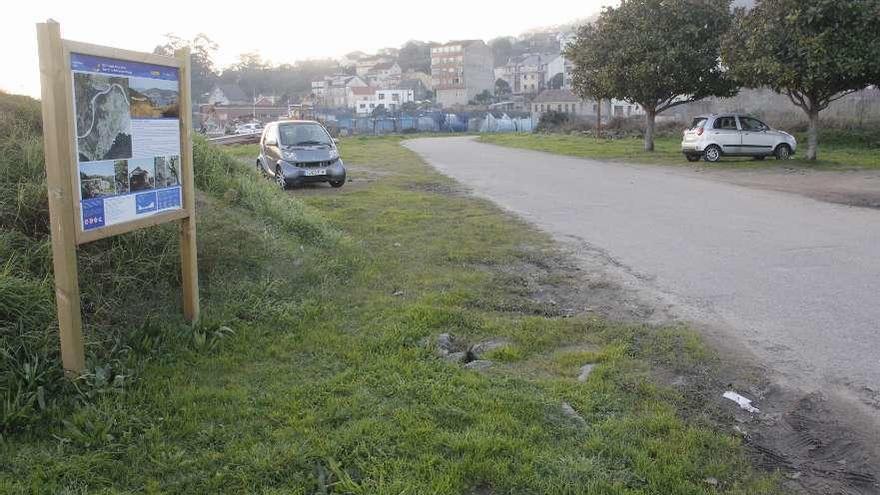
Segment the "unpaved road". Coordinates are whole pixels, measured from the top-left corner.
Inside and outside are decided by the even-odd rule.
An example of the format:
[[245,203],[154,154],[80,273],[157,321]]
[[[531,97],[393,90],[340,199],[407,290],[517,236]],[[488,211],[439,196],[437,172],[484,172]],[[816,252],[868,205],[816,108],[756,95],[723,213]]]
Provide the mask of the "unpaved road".
[[773,372],[775,381],[847,402],[880,431],[880,210],[845,206],[788,193],[734,184],[729,180],[664,167],[612,164],[478,143],[469,137],[414,139],[404,144],[421,155],[429,164],[579,250],[604,256],[607,270],[620,272],[653,297],[656,305],[681,317],[711,327],[721,347],[758,358]]

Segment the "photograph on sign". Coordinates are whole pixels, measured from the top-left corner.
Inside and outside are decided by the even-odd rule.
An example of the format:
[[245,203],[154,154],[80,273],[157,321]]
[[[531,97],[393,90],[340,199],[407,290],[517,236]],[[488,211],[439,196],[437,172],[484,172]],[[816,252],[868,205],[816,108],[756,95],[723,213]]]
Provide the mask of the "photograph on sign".
[[177,68],[75,53],[71,53],[78,174],[82,230],[87,231],[131,221],[162,212],[183,208],[180,175],[180,100],[179,73]]

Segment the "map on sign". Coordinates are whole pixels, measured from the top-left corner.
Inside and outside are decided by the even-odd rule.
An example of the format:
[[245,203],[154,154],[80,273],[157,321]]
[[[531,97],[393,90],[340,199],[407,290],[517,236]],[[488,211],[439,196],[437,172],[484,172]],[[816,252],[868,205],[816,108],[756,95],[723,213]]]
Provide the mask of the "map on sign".
[[78,179],[80,197],[82,230],[91,230],[126,222],[162,212],[181,208],[179,89],[179,73],[177,68],[71,53],[73,83]]

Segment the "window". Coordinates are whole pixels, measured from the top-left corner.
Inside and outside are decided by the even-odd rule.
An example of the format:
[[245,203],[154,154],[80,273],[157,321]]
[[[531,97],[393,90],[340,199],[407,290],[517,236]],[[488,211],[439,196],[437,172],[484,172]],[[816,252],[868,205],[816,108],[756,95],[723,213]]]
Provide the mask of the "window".
[[693,119],[692,123],[689,129],[694,129],[699,127],[703,127],[707,120],[705,117],[698,117]]
[[557,104],[557,111],[562,111],[562,104]]
[[765,124],[758,120],[750,117],[741,117],[739,118],[742,130],[747,131],[762,131],[768,128]]
[[384,100],[385,99],[385,95],[384,93],[380,93],[378,96],[379,101],[380,100]]
[[319,144],[324,145],[329,145],[331,139],[323,127],[317,124],[283,124],[278,127],[280,134],[280,144],[285,145]]
[[400,100],[400,94],[398,93],[394,93],[390,96],[392,96],[392,100],[396,102]]
[[737,126],[735,117],[729,116],[727,117],[720,117],[714,121],[713,129],[730,130],[737,130]]

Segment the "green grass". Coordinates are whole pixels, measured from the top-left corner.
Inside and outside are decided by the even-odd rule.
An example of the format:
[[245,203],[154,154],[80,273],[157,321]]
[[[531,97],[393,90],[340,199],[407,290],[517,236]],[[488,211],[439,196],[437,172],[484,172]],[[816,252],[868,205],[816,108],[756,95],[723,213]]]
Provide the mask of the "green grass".
[[[738,440],[716,429],[711,406],[675,391],[654,378],[657,368],[683,374],[712,365],[713,357],[692,331],[612,324],[593,317],[561,318],[527,297],[520,276],[500,269],[512,265],[538,266],[552,248],[551,240],[483,201],[456,193],[456,185],[427,167],[395,138],[344,139],[341,150],[355,180],[340,190],[280,193],[250,167],[254,147],[231,149],[231,155],[198,142],[196,148],[202,324],[192,329],[179,318],[174,228],[151,229],[85,247],[80,257],[84,297],[93,305],[86,315],[90,373],[73,387],[57,377],[57,343],[54,338],[43,210],[31,218],[12,208],[2,210],[4,232],[18,232],[2,245],[6,271],[1,270],[0,408],[22,391],[26,406],[16,418],[0,424],[0,493],[602,493],[617,494],[780,493],[775,479],[753,471]],[[469,371],[436,357],[428,342],[443,331],[469,343],[493,336],[509,343],[494,352],[496,366],[487,373]],[[39,156],[32,156],[28,174],[3,185],[9,195],[39,180]],[[585,419],[584,425],[564,417],[561,403],[570,403]],[[596,369],[584,384],[575,379],[580,365],[595,362]],[[38,305],[9,304],[6,293]],[[32,376],[32,363],[51,376]],[[709,476],[719,481],[717,488],[704,482]],[[3,172],[18,163],[0,163]]]
[[747,158],[724,158],[721,162],[714,164],[699,163],[693,164],[686,161],[680,150],[680,137],[657,137],[654,153],[644,152],[642,138],[602,139],[581,135],[541,134],[504,134],[482,135],[480,141],[488,143],[593,159],[648,164],[725,167],[732,168],[759,168],[779,166],[830,169],[880,169],[880,145],[875,133],[866,132],[828,131],[820,138],[819,159],[812,162],[803,159],[806,143],[806,136],[798,135],[799,148],[795,158],[783,163],[771,158],[763,161],[757,161]]

